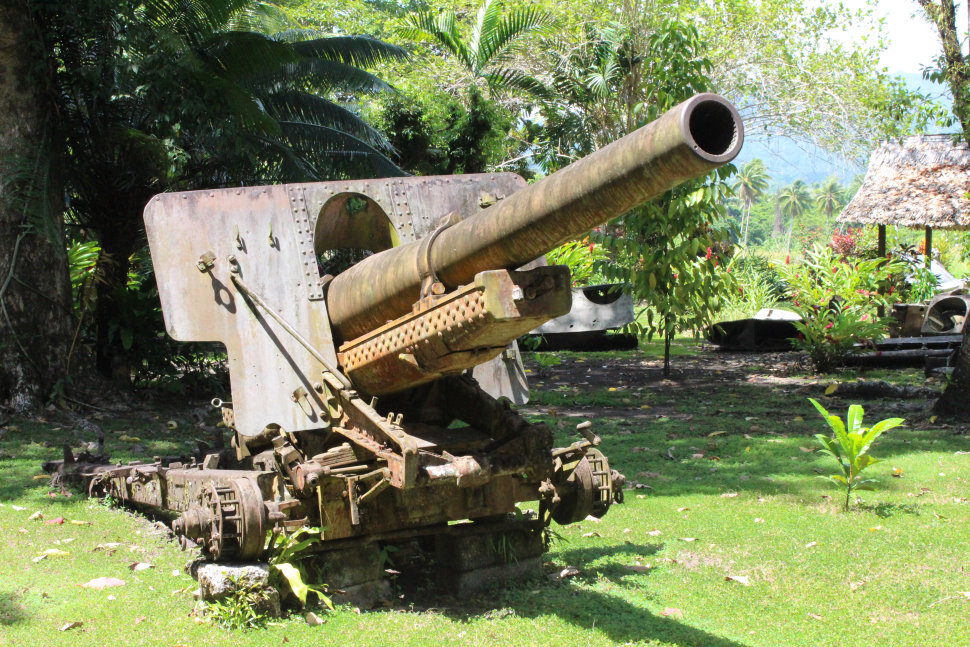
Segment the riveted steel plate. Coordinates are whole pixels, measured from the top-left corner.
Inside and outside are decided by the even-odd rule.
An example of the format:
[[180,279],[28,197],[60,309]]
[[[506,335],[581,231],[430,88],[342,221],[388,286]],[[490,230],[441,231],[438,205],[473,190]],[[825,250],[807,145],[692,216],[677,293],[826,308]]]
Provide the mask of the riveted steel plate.
[[[257,435],[266,425],[277,424],[290,432],[327,427],[324,404],[314,385],[320,382],[322,365],[278,323],[248,300],[232,283],[230,255],[244,282],[333,365],[337,362],[316,256],[317,252],[349,246],[345,239],[320,239],[319,232],[336,231],[356,240],[370,236],[369,232],[353,234],[353,215],[325,208],[350,194],[364,196],[376,205],[393,230],[384,245],[412,241],[433,231],[442,217],[454,211],[466,218],[480,211],[483,203],[510,195],[527,185],[521,177],[511,173],[440,177],[418,177],[315,183],[160,194],[145,208],[145,221],[168,334],[180,341],[213,341],[223,343],[227,348],[236,428],[244,435]],[[319,218],[347,218],[346,228],[324,227]],[[215,259],[205,272],[198,269],[202,257]],[[365,222],[374,226],[374,217]]]

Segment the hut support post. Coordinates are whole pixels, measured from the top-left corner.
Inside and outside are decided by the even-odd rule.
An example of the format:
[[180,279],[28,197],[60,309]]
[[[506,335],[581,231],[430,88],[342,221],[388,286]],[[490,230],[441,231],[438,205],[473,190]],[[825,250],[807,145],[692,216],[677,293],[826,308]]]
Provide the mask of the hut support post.
[[[887,254],[886,245],[886,224],[878,224],[878,234],[877,251],[880,258],[885,259]],[[885,309],[881,304],[877,309],[877,314],[879,318],[885,317]]]
[[931,267],[933,254],[932,247],[932,228],[926,225],[925,230],[925,253],[924,251],[925,264],[927,268]]

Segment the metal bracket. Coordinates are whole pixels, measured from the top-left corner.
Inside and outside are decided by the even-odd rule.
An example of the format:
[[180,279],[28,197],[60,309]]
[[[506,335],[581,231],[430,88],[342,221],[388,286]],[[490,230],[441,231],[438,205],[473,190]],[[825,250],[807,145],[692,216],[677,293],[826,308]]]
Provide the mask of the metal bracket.
[[431,262],[431,248],[436,238],[446,229],[462,220],[461,214],[453,210],[441,219],[438,226],[432,233],[421,240],[417,256],[417,268],[421,281],[421,287],[420,298],[423,299],[432,296],[438,296],[445,293],[446,288],[439,280]]

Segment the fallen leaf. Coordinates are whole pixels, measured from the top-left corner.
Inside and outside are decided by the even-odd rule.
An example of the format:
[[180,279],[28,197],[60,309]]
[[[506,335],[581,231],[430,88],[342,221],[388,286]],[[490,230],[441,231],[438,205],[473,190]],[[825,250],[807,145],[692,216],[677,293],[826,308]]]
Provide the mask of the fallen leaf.
[[740,495],[736,492],[727,492],[722,494],[721,493],[720,498],[733,498],[738,496]]
[[66,631],[77,628],[81,627],[84,622],[76,621],[67,623],[59,628],[59,631]]
[[601,533],[595,532],[586,532],[588,533],[583,533],[581,536],[585,538],[588,537],[602,537]]
[[836,383],[832,383],[834,384],[831,384],[825,389],[824,394],[828,396],[828,395],[832,395],[837,389],[838,388],[838,384]]
[[960,594],[964,596],[965,598],[970,599],[970,591],[969,591],[960,592]]
[[878,526],[872,527],[871,526],[870,531],[880,531],[882,530],[882,526],[880,525],[876,525]]
[[646,573],[651,571],[652,567],[648,565],[627,565],[623,567],[627,570],[637,573]]
[[77,520],[71,520],[70,523],[74,525],[91,525],[91,521]]
[[805,453],[812,453],[816,450],[814,448],[808,447],[799,446],[799,450]]
[[903,474],[903,470],[902,469],[898,467],[894,467],[891,476],[897,478],[901,478]]
[[83,588],[88,588],[96,590],[100,590],[107,588],[125,585],[125,582],[119,579],[110,577],[100,577],[79,585]]
[[146,620],[146,616],[140,616],[135,618],[134,622],[135,626]]
[[42,512],[38,511],[34,513],[27,519],[32,521],[35,520],[42,520],[43,516]]
[[811,618],[817,620],[823,620],[822,616],[814,613],[809,612],[807,615]]
[[754,523],[765,523],[765,520],[762,518],[755,518],[754,521]]
[[725,581],[731,581],[739,583],[745,586],[750,586],[750,579],[746,576],[740,576],[742,575],[736,576],[730,575],[725,577]]
[[662,534],[663,533],[659,529],[650,530],[647,534],[651,536],[658,536]]
[[109,550],[113,548],[116,548],[122,544],[116,541],[110,541],[106,544],[99,544],[90,550],[93,552],[103,550]]
[[727,434],[727,431],[719,430],[708,434],[708,437],[713,437]]
[[591,515],[589,515],[583,520],[586,521],[590,521],[595,523],[599,523],[600,519]]
[[114,601],[118,598],[112,594],[110,595],[108,595],[106,599],[110,601]]
[[632,529],[628,528],[625,528],[623,531],[623,533],[628,533],[632,532]]
[[560,580],[575,576],[580,574],[580,570],[573,566],[567,566],[559,572],[558,577]]
[[704,458],[705,454],[703,453],[693,453],[692,456],[693,459],[700,459]]
[[65,521],[64,517],[58,517],[42,522],[46,525],[64,525]]
[[310,626],[319,626],[325,623],[322,618],[313,612],[308,612],[305,617],[306,623]]
[[48,557],[62,557],[70,555],[70,553],[59,549],[52,549],[45,549],[38,557],[34,558],[33,562],[38,562]]
[[43,474],[39,475],[34,475],[31,480],[45,480],[50,478],[50,476],[46,474]]
[[683,617],[683,612],[678,608],[671,608],[669,607],[662,610],[660,615],[666,617],[671,617],[669,616],[678,617]]
[[938,417],[939,416],[934,415],[932,416],[931,416],[929,420],[931,423],[935,423],[937,421]]
[[697,538],[687,537],[683,537],[685,538],[678,538],[682,541],[687,542],[689,542],[687,543],[697,541]]
[[139,562],[136,562],[129,564],[129,570],[136,572],[153,568],[153,565],[149,563]]
[[797,416],[793,418],[793,421],[797,422],[801,422],[804,421],[804,418],[800,416]]
[[681,507],[676,510],[679,512],[683,512],[688,511],[691,509],[688,507]]
[[24,507],[19,506],[15,505],[12,505],[13,510],[18,511],[23,511],[27,509]]
[[817,545],[817,542],[813,541],[808,543],[805,545],[805,548],[811,548]]

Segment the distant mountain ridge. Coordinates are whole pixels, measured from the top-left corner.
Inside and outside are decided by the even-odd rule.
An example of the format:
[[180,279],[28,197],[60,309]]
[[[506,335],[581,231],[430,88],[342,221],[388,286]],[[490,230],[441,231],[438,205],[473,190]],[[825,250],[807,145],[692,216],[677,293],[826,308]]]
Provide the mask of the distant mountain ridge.
[[[756,141],[748,139],[735,163],[739,167],[753,159],[760,158],[765,164],[771,177],[770,189],[774,190],[800,179],[809,184],[820,182],[833,175],[837,177],[843,184],[848,184],[856,174],[865,173],[866,169],[865,165],[855,165],[838,156],[831,155],[813,145],[795,141],[788,138],[777,137],[768,141]],[[944,86],[925,80],[918,74],[899,73],[909,88],[921,91],[941,100],[948,106],[951,102],[949,92]],[[936,129],[931,132],[947,132],[953,129]]]

